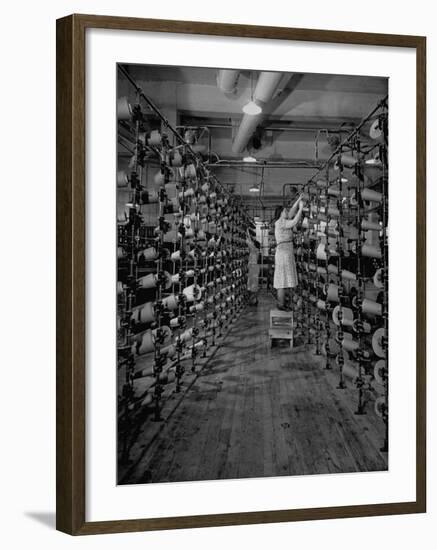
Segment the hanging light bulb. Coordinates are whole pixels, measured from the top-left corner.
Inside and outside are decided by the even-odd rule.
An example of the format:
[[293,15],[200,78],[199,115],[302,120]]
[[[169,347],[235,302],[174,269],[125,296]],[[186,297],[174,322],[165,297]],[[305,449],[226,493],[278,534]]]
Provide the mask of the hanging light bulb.
[[262,108],[257,103],[253,101],[249,101],[246,105],[244,105],[242,109],[245,114],[252,115],[257,115],[262,113]]

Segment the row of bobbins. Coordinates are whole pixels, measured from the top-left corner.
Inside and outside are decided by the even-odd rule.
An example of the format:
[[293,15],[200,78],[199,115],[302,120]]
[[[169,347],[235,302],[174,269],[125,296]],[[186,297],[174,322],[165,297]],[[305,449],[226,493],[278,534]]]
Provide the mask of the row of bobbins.
[[[118,367],[124,374],[123,390],[119,398],[119,417],[124,435],[122,457],[128,461],[130,432],[134,429],[136,416],[150,410],[157,421],[161,419],[163,393],[174,381],[174,392],[180,392],[185,369],[184,362],[191,359],[191,372],[195,371],[198,356],[206,357],[208,347],[213,346],[242,310],[246,297],[248,253],[246,234],[252,225],[242,203],[227,191],[205,166],[188,136],[179,134],[146,95],[131,81],[136,94],[136,103],[132,105],[126,97],[119,99],[118,110],[120,143],[132,153],[127,169],[119,171],[117,181],[119,191],[124,190],[128,200],[118,204]],[[149,110],[161,123],[161,128],[149,128]],[[151,380],[144,386],[144,379]]]
[[350,378],[357,389],[357,414],[365,414],[368,401],[373,399],[375,411],[385,422],[385,434],[382,450],[388,449],[388,195],[388,151],[387,102],[385,98],[340,144],[322,168],[302,189],[306,203],[302,225],[295,233],[296,262],[301,292],[293,294],[296,330],[305,343],[315,343],[315,354],[325,353],[325,369],[338,371],[338,389],[347,388],[346,379]]

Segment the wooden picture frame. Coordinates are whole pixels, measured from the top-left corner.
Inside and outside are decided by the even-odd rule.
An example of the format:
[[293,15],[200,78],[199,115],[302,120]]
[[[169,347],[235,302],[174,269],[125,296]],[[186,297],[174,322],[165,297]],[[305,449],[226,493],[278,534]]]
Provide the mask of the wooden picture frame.
[[[71,15],[57,21],[57,296],[57,530],[74,535],[280,522],[415,513],[426,511],[426,222],[426,38],[418,36],[411,36],[241,25],[86,15]],[[113,29],[237,37],[410,48],[416,50],[417,118],[417,177],[416,181],[417,201],[417,332],[416,491],[416,499],[410,502],[283,510],[176,517],[86,522],[85,473],[85,437],[86,419],[85,396],[85,163],[85,33],[88,28]]]

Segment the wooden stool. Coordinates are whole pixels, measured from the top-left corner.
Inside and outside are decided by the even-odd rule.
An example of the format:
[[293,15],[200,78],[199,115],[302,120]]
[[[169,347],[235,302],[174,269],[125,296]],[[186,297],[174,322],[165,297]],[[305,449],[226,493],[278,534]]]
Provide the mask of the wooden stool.
[[290,344],[290,348],[293,348],[293,313],[290,311],[283,311],[276,309],[270,311],[270,324],[269,333],[270,343],[270,347],[273,347],[273,341],[279,339],[285,339],[289,340]]

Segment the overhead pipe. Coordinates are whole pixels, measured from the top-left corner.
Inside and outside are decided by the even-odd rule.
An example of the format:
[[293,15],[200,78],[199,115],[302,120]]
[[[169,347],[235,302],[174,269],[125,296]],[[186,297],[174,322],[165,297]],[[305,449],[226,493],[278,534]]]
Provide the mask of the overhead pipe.
[[[270,101],[282,78],[283,73],[277,72],[261,72],[257,82],[253,96],[253,101],[258,104],[264,109],[265,105]],[[232,145],[232,153],[237,154],[242,152],[264,116],[262,112],[256,115],[244,114]]]
[[272,168],[290,168],[315,169],[319,168],[322,163],[320,162],[315,162],[311,160],[301,160],[297,159],[293,161],[273,161],[265,160],[254,162],[246,162],[242,160],[224,159],[213,163],[209,162],[204,163],[209,168],[235,167],[254,168],[262,167],[264,166]]
[[236,92],[237,84],[239,76],[240,70],[225,70],[223,69],[218,71],[217,76],[217,86],[223,93],[228,94],[233,94]]
[[283,72],[261,72],[257,82],[253,96],[254,101],[258,101],[264,103],[268,103],[272,99],[273,95],[279,84],[283,76]]

